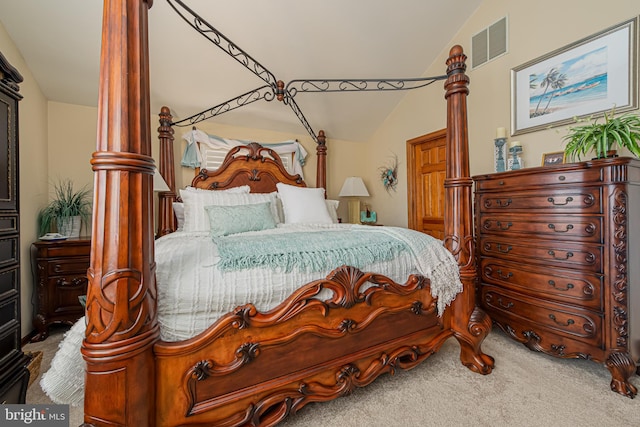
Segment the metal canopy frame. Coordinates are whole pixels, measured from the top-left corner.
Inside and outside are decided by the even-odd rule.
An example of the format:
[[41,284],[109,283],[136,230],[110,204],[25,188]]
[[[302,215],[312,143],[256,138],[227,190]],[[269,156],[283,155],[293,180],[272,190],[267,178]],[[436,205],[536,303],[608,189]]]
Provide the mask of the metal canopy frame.
[[261,100],[270,101],[277,99],[290,107],[316,144],[322,143],[293,98],[300,93],[326,93],[349,92],[410,90],[425,87],[437,81],[447,79],[446,74],[434,77],[381,79],[301,79],[291,80],[287,85],[281,80],[277,80],[273,73],[190,8],[181,0],[166,0],[169,5],[184,21],[201,35],[218,47],[259,78],[263,80],[266,84],[243,94],[181,120],[172,123],[173,126],[192,126],[200,122]]

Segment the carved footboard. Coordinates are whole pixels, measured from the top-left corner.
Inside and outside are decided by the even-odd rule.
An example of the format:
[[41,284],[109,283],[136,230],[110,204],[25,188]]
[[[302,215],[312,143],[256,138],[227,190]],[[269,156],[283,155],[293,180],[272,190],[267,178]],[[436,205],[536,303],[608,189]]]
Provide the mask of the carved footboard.
[[[431,295],[428,279],[412,275],[405,284],[400,285],[381,275],[364,273],[352,267],[342,267],[333,271],[326,280],[319,280],[303,286],[277,308],[265,313],[258,312],[252,304],[240,307],[222,318],[206,331],[189,341],[174,343],[157,343],[154,349],[157,359],[157,426],[200,424],[221,426],[248,425],[273,425],[310,402],[328,400],[348,394],[356,387],[366,386],[384,372],[393,374],[397,368],[412,368],[438,349],[451,332],[443,329],[436,311],[436,300]],[[325,289],[332,290],[332,296],[323,300],[316,298]],[[366,288],[367,283],[375,283],[372,287]]]

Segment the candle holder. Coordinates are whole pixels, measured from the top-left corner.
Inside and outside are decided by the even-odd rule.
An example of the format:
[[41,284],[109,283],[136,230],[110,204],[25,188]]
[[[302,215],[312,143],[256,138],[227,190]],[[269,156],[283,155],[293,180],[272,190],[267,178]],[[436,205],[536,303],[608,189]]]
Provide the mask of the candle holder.
[[502,172],[506,170],[506,159],[507,155],[506,148],[506,138],[500,137],[494,140],[495,147],[494,152],[494,167],[496,172]]
[[509,148],[509,151],[512,157],[511,161],[510,170],[518,170],[522,168],[523,167],[521,159],[521,154],[523,150],[521,145],[516,145]]

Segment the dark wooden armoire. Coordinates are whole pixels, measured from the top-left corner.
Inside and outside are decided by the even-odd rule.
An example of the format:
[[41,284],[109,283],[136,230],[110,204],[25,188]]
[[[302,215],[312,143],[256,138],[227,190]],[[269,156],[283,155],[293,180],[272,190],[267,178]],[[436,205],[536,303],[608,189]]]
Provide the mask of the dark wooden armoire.
[[0,52],[0,404],[24,403],[29,377],[27,366],[28,359],[21,349],[20,286],[19,182],[18,159],[18,103],[22,97],[19,93],[19,84],[23,79],[19,72],[9,64]]

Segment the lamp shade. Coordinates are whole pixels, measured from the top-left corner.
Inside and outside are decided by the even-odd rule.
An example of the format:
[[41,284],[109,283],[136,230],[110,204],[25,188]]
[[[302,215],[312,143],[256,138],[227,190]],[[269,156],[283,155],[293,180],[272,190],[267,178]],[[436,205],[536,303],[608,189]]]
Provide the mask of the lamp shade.
[[153,177],[153,191],[156,192],[166,192],[170,191],[170,189],[168,185],[162,176],[157,169],[155,169]]
[[339,197],[368,197],[369,194],[365,185],[362,178],[353,176],[351,177],[347,177],[345,181],[339,194]]

